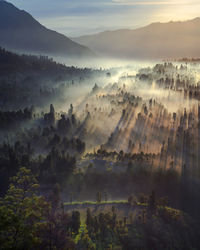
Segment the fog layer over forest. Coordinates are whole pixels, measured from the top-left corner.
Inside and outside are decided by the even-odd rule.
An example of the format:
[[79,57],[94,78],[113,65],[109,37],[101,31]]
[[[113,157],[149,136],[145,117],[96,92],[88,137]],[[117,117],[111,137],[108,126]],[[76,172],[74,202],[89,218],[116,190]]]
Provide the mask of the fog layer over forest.
[[[124,249],[131,249],[137,245],[135,241],[129,243],[125,232],[129,232],[132,240],[131,226],[141,226],[142,230],[148,230],[147,225],[152,225],[152,216],[157,215],[164,229],[163,218],[169,220],[173,229],[178,227],[177,232],[186,233],[183,225],[187,220],[188,228],[192,229],[191,236],[196,247],[198,243],[197,231],[189,218],[179,210],[186,212],[195,220],[199,219],[200,163],[200,66],[198,61],[183,60],[170,62],[116,61],[86,61],[87,68],[81,67],[81,61],[75,66],[66,66],[63,59],[58,59],[59,63],[45,56],[35,56],[19,55],[0,49],[0,136],[1,140],[0,149],[0,187],[2,199],[2,209],[6,209],[9,195],[15,185],[21,186],[22,177],[30,179],[29,175],[34,174],[40,185],[37,191],[50,201],[52,211],[54,216],[61,216],[64,210],[68,211],[72,216],[67,229],[73,244],[83,244],[76,239],[87,208],[87,218],[96,221],[96,213],[106,217],[104,226],[111,228],[105,223],[111,223],[114,217],[115,224],[114,229],[116,240],[112,244],[123,245]],[[93,249],[106,249],[107,243],[93,234],[94,224],[87,224],[89,235],[96,237],[93,244],[102,244],[103,248],[90,248]],[[108,208],[112,210],[112,216],[100,213]],[[174,220],[179,222],[177,227],[173,226]],[[191,245],[192,239],[188,238],[187,244]],[[119,220],[125,217],[123,226]],[[177,242],[178,236],[174,233],[173,237]],[[10,180],[15,180],[14,184],[10,184]],[[115,214],[114,204],[118,209]],[[154,249],[159,249],[157,242]],[[29,190],[26,197],[30,199]],[[93,209],[92,215],[89,209]],[[6,238],[3,233],[2,239]],[[75,220],[78,224],[74,226]]]

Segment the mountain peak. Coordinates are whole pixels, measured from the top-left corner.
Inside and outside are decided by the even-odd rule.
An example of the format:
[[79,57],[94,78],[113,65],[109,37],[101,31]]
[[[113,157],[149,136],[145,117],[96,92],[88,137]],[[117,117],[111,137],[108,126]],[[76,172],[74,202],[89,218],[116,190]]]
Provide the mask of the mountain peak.
[[200,22],[200,17],[197,17],[192,20],[190,21],[196,22]]
[[38,26],[39,24],[31,15],[23,10],[21,10],[14,6],[13,4],[3,0],[1,0],[0,3],[0,26],[1,30],[6,30],[6,29],[10,30],[14,29],[16,30],[29,28],[30,30],[34,25]]
[[132,30],[117,30],[107,33],[100,33],[98,34],[75,38],[74,41],[89,47],[94,51],[101,55],[104,55],[117,58],[124,58],[155,59],[165,59],[169,58],[192,57],[200,57],[200,50],[198,45],[200,44],[200,18],[198,17],[191,20],[183,21],[172,21],[163,23],[159,22],[153,23],[149,25],[139,28]]
[[11,9],[20,10],[18,8],[11,3],[4,0],[0,0],[0,4],[1,8],[4,7],[13,8]]
[[72,41],[67,37],[54,31],[48,29],[42,25],[29,14],[25,11],[19,9],[12,4],[6,1],[0,0],[0,46],[5,48],[9,50],[13,50],[19,52],[42,54],[53,56],[83,56],[94,56],[93,52],[84,46]]
[[178,21],[174,21],[172,20],[168,22],[154,22],[144,27],[148,27],[160,25],[167,25],[171,24],[169,25],[178,24],[183,24],[187,23],[200,22],[200,17],[196,17],[196,18],[188,20]]

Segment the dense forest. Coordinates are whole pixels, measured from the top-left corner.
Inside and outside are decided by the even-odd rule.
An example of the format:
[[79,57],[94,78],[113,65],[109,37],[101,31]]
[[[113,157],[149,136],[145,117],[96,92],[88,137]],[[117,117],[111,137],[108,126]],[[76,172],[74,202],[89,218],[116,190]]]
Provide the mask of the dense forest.
[[19,55],[9,52],[2,48],[0,48],[0,107],[5,110],[10,109],[14,110],[19,109],[23,109],[24,107],[31,106],[43,107],[50,102],[56,102],[55,97],[63,98],[63,91],[67,91],[67,87],[73,86],[75,81],[80,84],[84,84],[85,80],[89,81],[96,77],[102,77],[107,74],[102,70],[95,70],[87,68],[83,68],[81,69],[73,66],[67,67],[63,64],[53,61],[53,59],[46,56]]
[[0,223],[0,249],[124,249],[200,249],[199,213],[200,207],[199,197],[200,189],[199,179],[200,175],[200,108],[199,104],[200,94],[199,62],[164,62],[136,70],[134,66],[106,69],[96,69],[69,67],[45,56],[19,55],[0,49]]

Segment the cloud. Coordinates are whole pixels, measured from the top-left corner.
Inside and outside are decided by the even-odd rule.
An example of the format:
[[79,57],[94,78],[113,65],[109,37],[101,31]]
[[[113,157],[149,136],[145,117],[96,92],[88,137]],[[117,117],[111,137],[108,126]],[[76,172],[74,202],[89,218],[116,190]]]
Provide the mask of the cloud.
[[172,3],[169,1],[139,1],[123,0],[114,0],[112,1],[114,4],[127,5],[167,5]]
[[111,30],[125,28],[137,28],[153,22],[162,22],[191,19],[199,16],[200,0],[55,0],[9,0],[14,4],[21,9],[24,9],[30,13],[43,24],[49,28],[54,29],[69,36],[76,36],[93,33],[106,30]]
[[114,4],[123,5],[133,5],[131,6],[138,5],[159,5],[157,6],[162,5],[194,5],[199,3],[198,1],[194,1],[190,0],[192,1],[182,0],[171,0],[165,1],[167,0],[159,1],[160,0],[150,1],[130,0],[112,0],[113,5]]

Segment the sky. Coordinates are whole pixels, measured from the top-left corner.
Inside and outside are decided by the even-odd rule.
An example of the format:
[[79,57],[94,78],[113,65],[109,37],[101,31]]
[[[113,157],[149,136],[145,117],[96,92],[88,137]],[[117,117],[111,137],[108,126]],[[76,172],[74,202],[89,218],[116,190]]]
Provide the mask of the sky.
[[28,12],[41,23],[47,27],[55,30],[71,37],[95,33],[107,30],[123,29],[125,28],[132,29],[144,26],[153,22],[183,21],[200,16],[199,9],[200,11],[200,0],[8,0],[19,8],[27,11]]

